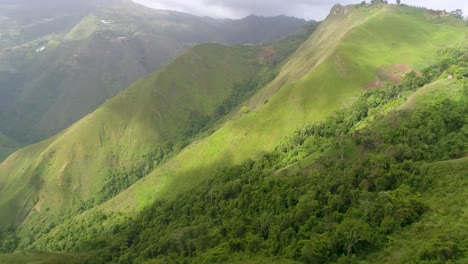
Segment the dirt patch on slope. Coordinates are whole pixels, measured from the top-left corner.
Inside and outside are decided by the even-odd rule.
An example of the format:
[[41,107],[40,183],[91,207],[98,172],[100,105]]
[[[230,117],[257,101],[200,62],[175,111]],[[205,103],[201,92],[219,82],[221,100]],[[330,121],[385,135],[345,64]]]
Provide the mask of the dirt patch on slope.
[[33,206],[33,211],[41,212],[41,208],[42,202],[40,199],[34,207]]
[[406,74],[414,70],[409,65],[405,64],[396,64],[394,65],[384,65],[380,67],[376,70],[376,76],[375,80],[364,85],[364,88],[368,90],[382,87],[386,82],[390,82],[394,84],[400,83],[405,75]]
[[383,86],[385,83],[386,82],[379,79],[377,77],[376,80],[373,81],[364,85],[364,87],[366,90],[370,90],[378,88],[383,87]]

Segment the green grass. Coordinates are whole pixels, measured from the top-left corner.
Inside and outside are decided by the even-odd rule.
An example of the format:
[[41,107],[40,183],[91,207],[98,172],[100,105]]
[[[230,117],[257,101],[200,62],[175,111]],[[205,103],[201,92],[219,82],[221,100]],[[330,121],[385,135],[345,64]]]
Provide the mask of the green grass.
[[81,21],[81,22],[74,27],[64,36],[64,40],[67,41],[73,41],[80,40],[88,38],[99,29],[100,22],[98,17],[91,15],[86,17]]
[[[247,158],[272,150],[282,138],[305,124],[322,120],[335,110],[350,104],[356,96],[361,93],[365,84],[377,77],[376,69],[384,65],[407,64],[417,69],[434,62],[437,49],[456,45],[464,40],[467,30],[463,23],[449,18],[443,23],[436,23],[426,17],[425,11],[393,6],[367,11],[350,6],[337,15],[331,15],[316,31],[311,38],[302,45],[284,66],[277,79],[256,94],[246,103],[252,111],[248,114],[236,113],[221,128],[205,139],[192,145],[166,164],[158,169],[107,204],[106,208],[112,211],[124,204],[121,208],[133,207],[136,203],[140,208],[157,198],[171,198],[212,176],[217,167],[238,164]],[[399,43],[400,48],[392,48],[393,43]]]
[[37,177],[39,172],[36,166],[37,158],[44,148],[48,147],[49,140],[18,151],[13,154],[0,164],[0,186],[1,191],[0,208],[0,225],[5,226],[13,224],[19,224],[28,214],[37,201],[37,196],[36,192],[40,187],[41,180]]
[[409,97],[406,102],[399,107],[400,110],[412,110],[422,101],[430,101],[436,98],[449,98],[453,99],[461,97],[461,93],[460,92],[466,84],[449,79],[442,79],[423,87],[425,88],[420,89]]

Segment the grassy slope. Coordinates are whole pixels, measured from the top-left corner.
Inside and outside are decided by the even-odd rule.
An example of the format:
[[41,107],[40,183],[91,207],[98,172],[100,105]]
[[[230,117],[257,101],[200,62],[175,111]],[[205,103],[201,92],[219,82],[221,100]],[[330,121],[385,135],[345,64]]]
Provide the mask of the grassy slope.
[[[127,211],[137,206],[142,207],[157,198],[172,197],[211,176],[217,167],[238,163],[248,158],[270,150],[286,135],[308,123],[323,119],[328,114],[352,101],[354,96],[359,94],[365,84],[376,78],[376,69],[384,65],[408,64],[416,68],[429,64],[438,49],[459,43],[465,39],[466,28],[463,23],[447,18],[444,23],[427,16],[425,12],[404,7],[390,6],[368,9],[351,7],[336,7],[328,18],[291,58],[289,62],[285,65],[278,78],[252,98],[248,103],[252,109],[257,106],[255,110],[248,114],[234,114],[231,120],[213,134],[202,141],[192,145],[166,164],[106,204],[105,208],[112,211],[118,210]],[[405,51],[405,56],[400,55],[401,50]],[[396,42],[399,49],[393,48]],[[416,36],[408,38],[411,34]]]
[[[416,254],[412,249],[417,245],[419,255],[423,245],[430,249],[432,245],[436,245],[440,248],[439,244],[432,244],[450,241],[450,237],[463,242],[458,244],[459,248],[466,250],[468,246],[466,242],[466,213],[467,187],[466,189],[468,158],[464,158],[456,160],[423,164],[422,169],[425,173],[423,177],[429,181],[428,185],[435,186],[425,192],[421,193],[423,201],[430,207],[420,221],[405,228],[391,237],[391,243],[380,250],[371,254],[360,262],[365,263],[411,263]],[[418,107],[429,105],[435,101],[439,102],[445,99],[456,100],[463,100],[463,84],[454,80],[444,79],[435,82],[419,90],[409,97],[406,101],[398,100],[391,104],[388,117],[394,122],[399,122],[408,115],[404,113],[395,118],[395,111],[410,111]],[[235,254],[229,257],[231,263],[295,263],[295,262],[283,259],[271,259],[258,256],[254,257],[248,254]],[[377,120],[369,117],[372,121],[368,122],[372,130],[388,129],[388,122],[385,118]],[[293,175],[304,171],[305,166],[298,170],[290,170],[283,173]],[[353,154],[355,159],[360,159],[360,155],[367,155],[358,151]],[[146,263],[166,263],[155,260]],[[108,229],[107,223],[103,223],[103,228]],[[430,179],[435,179],[434,184],[430,183]],[[49,239],[54,238],[53,234]],[[382,123],[387,124],[382,127]]]
[[[308,123],[321,120],[337,109],[352,102],[353,98],[362,92],[363,86],[376,78],[378,68],[386,65],[405,64],[418,68],[431,63],[437,50],[441,48],[456,45],[464,40],[466,29],[463,23],[444,17],[444,23],[427,16],[425,11],[411,9],[404,7],[389,6],[370,9],[352,7],[336,7],[328,18],[302,46],[290,58],[274,81],[262,89],[246,103],[252,111],[247,114],[241,111],[234,111],[222,126],[212,134],[188,147],[175,157],[149,175],[103,205],[89,211],[74,219],[80,221],[101,210],[131,214],[151,203],[156,199],[172,198],[213,175],[218,167],[239,163],[246,159],[272,150],[282,138]],[[400,49],[412,54],[400,57]],[[411,34],[417,34],[417,38],[406,38]],[[408,22],[403,28],[399,21]],[[398,42],[399,49],[392,48]],[[67,221],[66,226],[74,224]],[[393,33],[386,37],[388,32]]]
[[24,208],[31,208],[34,204],[33,195],[40,184],[39,180],[37,178],[37,172],[35,169],[36,159],[41,153],[42,149],[47,147],[50,141],[30,146],[14,153],[6,160],[0,164],[0,173],[3,177],[0,177],[0,187],[2,199],[0,201],[1,214],[0,223],[3,226],[11,224],[17,221],[17,219],[25,216]]
[[443,97],[455,98],[459,97],[460,91],[462,87],[461,83],[454,82],[450,79],[442,79],[435,82],[420,89],[415,93],[410,96],[406,102],[399,107],[400,110],[412,110],[422,101],[429,101],[433,98],[445,98]]
[[96,16],[92,15],[88,15],[74,27],[64,35],[64,39],[68,41],[76,40],[85,39],[89,37],[99,29],[100,23],[99,18]]
[[[259,68],[256,57],[257,47],[227,47],[216,44],[208,44],[195,47],[162,71],[136,83],[131,87],[56,137],[36,145],[24,149],[12,155],[0,165],[0,224],[10,224],[20,212],[29,213],[33,204],[37,204],[36,209],[29,219],[39,220],[48,215],[58,215],[79,205],[81,200],[85,201],[93,197],[102,186],[103,180],[109,167],[128,167],[144,154],[167,141],[175,139],[183,133],[191,113],[196,112],[208,115],[229,95],[234,84],[252,77]],[[40,193],[35,192],[36,187]]]
[[[336,7],[330,16],[307,42],[293,55],[276,80],[253,97],[248,103],[253,111],[249,113],[233,114],[221,128],[203,140],[193,144],[177,156],[147,177],[99,208],[129,213],[150,203],[157,197],[170,198],[209,177],[217,167],[237,163],[271,149],[285,136],[307,123],[323,119],[330,113],[351,101],[353,97],[361,92],[363,86],[375,78],[377,68],[389,64],[405,63],[418,67],[432,61],[434,52],[441,47],[459,43],[463,40],[466,30],[463,24],[447,18],[444,24],[427,17],[424,12],[400,7],[389,6],[375,9],[348,7]],[[177,94],[177,98],[186,99],[169,105],[163,100],[156,109],[153,97],[134,88],[125,92],[68,130],[45,150],[34,168],[41,168],[41,175],[48,175],[42,195],[43,207],[59,208],[74,205],[74,199],[87,199],[98,190],[106,166],[116,166],[107,159],[109,154],[117,154],[120,159],[130,162],[136,153],[141,153],[152,143],[165,135],[158,130],[163,127],[169,136],[172,131],[173,116],[159,116],[163,108],[165,113],[181,113],[180,105],[189,102],[198,110],[203,110],[207,103],[189,93],[185,96]],[[244,75],[251,69],[242,66],[246,61],[227,61],[225,51],[213,52],[209,46],[203,46],[217,63],[213,69],[218,74],[212,74],[214,86],[209,92],[215,92],[219,83],[234,77],[233,72],[225,73],[226,67],[230,68],[235,64]],[[163,96],[175,96],[169,89],[172,83],[193,87],[193,83],[175,78],[170,69],[165,71],[165,78],[152,76],[166,85],[168,92]],[[413,55],[401,57],[398,49],[392,49],[393,44],[389,43],[382,28],[391,27],[396,22],[392,39]],[[26,223],[32,225],[45,214],[44,210],[30,215]],[[145,91],[152,91],[151,82],[143,81],[135,85]],[[187,76],[205,64],[199,61],[186,69]],[[399,27],[399,20],[412,22],[409,26]],[[199,91],[205,86],[203,80],[197,80]],[[419,34],[419,38],[405,39],[410,34]],[[104,138],[102,150],[99,135]],[[79,191],[74,194],[70,195],[76,187]],[[378,40],[371,43],[370,38]],[[357,46],[361,52],[355,52]]]

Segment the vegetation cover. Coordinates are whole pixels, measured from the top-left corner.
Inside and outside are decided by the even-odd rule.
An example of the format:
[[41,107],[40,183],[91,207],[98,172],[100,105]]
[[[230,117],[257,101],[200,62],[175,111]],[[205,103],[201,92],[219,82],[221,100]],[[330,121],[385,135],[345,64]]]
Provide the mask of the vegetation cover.
[[[95,233],[94,237],[83,243],[69,244],[81,239],[78,230],[62,230],[50,238],[50,243],[41,247],[56,250],[94,252],[96,257],[87,263],[114,263],[141,262],[154,258],[156,263],[221,263],[253,256],[278,257],[309,263],[348,263],[383,258],[384,254],[375,254],[392,243],[399,243],[400,236],[435,210],[424,198],[434,192],[451,191],[444,186],[444,182],[457,181],[462,184],[457,190],[466,195],[467,139],[468,90],[466,86],[466,75],[468,50],[444,51],[445,60],[424,70],[420,76],[412,72],[405,77],[400,85],[391,85],[364,93],[353,105],[336,113],[324,122],[308,126],[288,138],[271,153],[266,154],[259,160],[249,160],[237,166],[220,169],[215,177],[170,201],[159,201],[144,210],[136,217],[129,218],[124,226],[116,226],[107,233]],[[433,230],[422,244],[411,244],[411,251],[393,260],[399,262],[462,261],[467,259],[468,241],[463,226],[446,226]],[[446,80],[446,75],[460,71],[455,80]],[[445,175],[440,173],[439,167],[450,167]],[[86,221],[81,228],[94,224]]]
[[[75,252],[71,258],[88,263],[329,263],[464,263],[467,259],[466,219],[467,183],[467,103],[468,52],[465,43],[466,24],[461,20],[424,10],[392,5],[334,7],[326,21],[289,57],[289,51],[296,49],[294,37],[272,45],[229,47],[214,44],[198,46],[159,73],[139,82],[60,135],[16,153],[0,165],[0,189],[10,191],[0,197],[0,209],[8,213],[13,208],[17,214],[3,214],[2,247],[4,252],[17,251],[13,254],[0,255],[0,260],[11,261],[14,256],[37,257],[59,263],[62,256],[29,250],[52,252]],[[26,187],[14,193],[15,185]]]
[[[101,218],[117,219],[117,216],[101,214],[81,223],[80,230],[61,230],[45,241],[51,241],[39,247],[54,251],[74,251],[93,252],[87,263],[114,263],[141,262],[151,259],[156,263],[212,263],[247,260],[254,256],[311,263],[347,263],[388,258],[392,243],[396,244],[419,223],[434,223],[432,210],[442,210],[433,199],[429,204],[425,198],[433,194],[467,205],[463,198],[447,195],[452,187],[462,195],[467,195],[466,185],[467,117],[468,109],[466,79],[468,50],[447,50],[442,53],[442,61],[423,70],[421,75],[411,73],[406,75],[401,84],[365,92],[352,106],[337,112],[325,121],[299,130],[285,140],[272,152],[257,160],[249,160],[237,166],[220,169],[215,177],[170,201],[159,201],[144,210],[136,217],[125,219],[125,225],[115,225],[105,233],[96,232],[82,242],[80,231],[98,226]],[[450,220],[459,224],[452,226],[438,226],[426,234],[424,243],[411,245],[411,251],[400,255],[391,262],[466,261],[468,246],[463,220]],[[448,217],[456,218],[456,211],[447,210]],[[455,73],[455,80],[445,77]]]

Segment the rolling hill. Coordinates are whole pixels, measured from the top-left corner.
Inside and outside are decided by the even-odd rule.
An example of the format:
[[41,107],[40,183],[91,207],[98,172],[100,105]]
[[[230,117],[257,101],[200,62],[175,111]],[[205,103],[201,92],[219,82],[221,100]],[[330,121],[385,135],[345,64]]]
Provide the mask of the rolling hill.
[[[106,100],[129,86],[133,82],[166,65],[196,43],[218,42],[227,44],[260,43],[268,43],[292,34],[306,26],[306,21],[289,17],[274,17],[268,18],[252,17],[240,20],[214,20],[177,12],[153,10],[136,4],[129,0],[113,1],[48,1],[28,3],[19,2],[14,5],[0,4],[0,15],[6,22],[0,30],[1,39],[0,52],[0,131],[21,145],[32,144],[56,134],[94,110]],[[311,23],[307,27],[313,29],[316,23]],[[256,35],[252,30],[264,32]]]
[[[96,255],[96,263],[114,261],[201,262],[244,261],[254,255],[279,257],[279,261],[327,262],[336,261],[343,263],[380,259],[384,262],[413,261],[410,251],[401,253],[397,243],[383,248],[394,236],[407,245],[414,245],[421,240],[404,236],[422,230],[434,241],[417,254],[420,261],[442,258],[437,253],[444,238],[432,236],[425,226],[416,226],[420,219],[438,228],[437,234],[443,233],[444,228],[426,207],[443,210],[433,195],[454,203],[446,212],[452,222],[463,200],[447,194],[445,185],[437,179],[439,166],[455,167],[446,176],[449,184],[462,194],[463,172],[466,168],[466,146],[457,147],[464,134],[463,118],[466,95],[464,70],[456,70],[462,80],[445,78],[453,65],[437,64],[434,77],[426,68],[440,61],[440,51],[466,46],[467,27],[464,21],[434,11],[394,5],[337,5],[308,39],[285,60],[279,59],[289,45],[288,40],[261,46],[246,45],[230,47],[214,44],[196,46],[161,71],[135,83],[89,115],[54,137],[14,153],[0,165],[0,220],[3,225],[15,224],[18,228],[19,248],[49,251],[93,251]],[[449,258],[461,259],[466,248],[462,237],[460,247],[448,247],[455,252]],[[359,231],[359,240],[344,240],[355,229]],[[453,69],[464,68],[462,51]],[[463,223],[458,221],[451,231],[463,230]],[[391,207],[383,215],[375,209]],[[445,128],[432,127],[432,119]],[[429,179],[433,189],[423,184],[425,179]],[[444,115],[444,104],[453,111]],[[254,264],[271,259],[260,257]],[[424,193],[424,201],[417,195],[417,191]],[[415,135],[427,137],[426,143]],[[363,201],[376,203],[365,207]],[[421,79],[412,71],[421,72]]]

